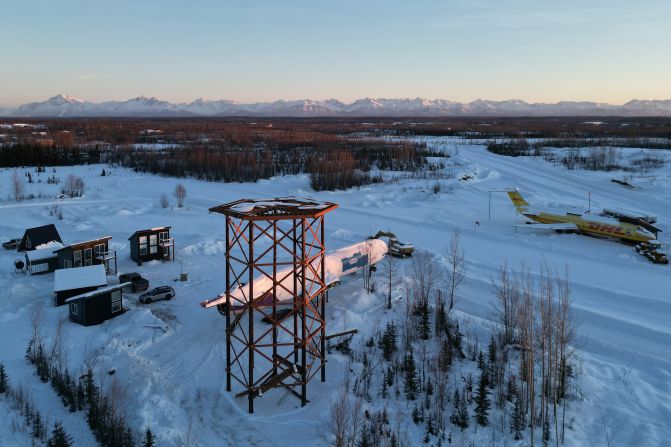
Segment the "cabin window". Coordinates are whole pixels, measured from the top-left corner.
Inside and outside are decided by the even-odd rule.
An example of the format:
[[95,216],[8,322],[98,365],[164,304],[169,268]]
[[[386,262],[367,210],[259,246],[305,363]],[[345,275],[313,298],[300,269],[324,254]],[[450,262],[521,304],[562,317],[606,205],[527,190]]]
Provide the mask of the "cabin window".
[[147,237],[145,236],[140,236],[138,240],[139,240],[139,249],[140,255],[146,255],[147,253]]
[[97,259],[102,257],[104,255],[105,251],[105,245],[103,244],[98,244],[94,246],[94,252],[95,256]]
[[90,248],[86,248],[84,251],[84,265],[89,266],[93,265],[92,264],[92,249]]
[[26,242],[25,244],[26,248],[32,248],[32,243],[29,237],[26,237]]
[[111,293],[111,312],[114,313],[119,312],[122,308],[122,301],[121,292],[120,290],[116,290]]
[[150,254],[155,254],[158,252],[157,241],[157,234],[153,234],[149,236],[149,240],[150,242],[149,244]]
[[72,261],[70,260],[64,260],[64,268],[72,268]]
[[74,266],[77,267],[81,267],[82,265],[82,251],[80,250],[76,250],[78,251],[74,251],[73,256],[74,262]]
[[75,303],[70,303],[70,314],[73,315],[78,316],[79,314],[79,305]]
[[169,233],[167,232],[163,232],[159,233],[159,241],[162,242],[163,242],[169,239]]
[[46,263],[32,264],[31,265],[31,271],[32,273],[36,273],[47,272],[48,270],[48,262],[44,262]]

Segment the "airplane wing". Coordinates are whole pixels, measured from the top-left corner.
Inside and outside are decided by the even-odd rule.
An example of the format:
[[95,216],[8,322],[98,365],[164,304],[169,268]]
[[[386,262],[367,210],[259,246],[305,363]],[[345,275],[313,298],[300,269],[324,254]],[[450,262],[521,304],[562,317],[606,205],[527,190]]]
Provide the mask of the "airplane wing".
[[532,226],[553,230],[560,231],[578,230],[579,229],[577,225],[572,223],[553,223],[547,224],[537,223]]

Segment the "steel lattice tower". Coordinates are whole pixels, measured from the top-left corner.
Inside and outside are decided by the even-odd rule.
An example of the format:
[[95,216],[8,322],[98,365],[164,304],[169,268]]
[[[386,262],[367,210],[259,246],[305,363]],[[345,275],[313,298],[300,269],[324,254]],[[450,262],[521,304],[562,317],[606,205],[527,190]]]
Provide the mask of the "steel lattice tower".
[[226,219],[226,282],[225,303],[217,306],[226,318],[226,389],[232,391],[233,380],[243,388],[235,397],[247,396],[249,412],[254,413],[254,399],[270,389],[282,387],[299,398],[302,406],[307,403],[307,384],[317,373],[321,372],[321,381],[325,381],[326,329],[325,321],[327,294],[325,266],[325,215],[338,207],[333,203],[293,198],[277,198],[268,200],[240,200],[211,208],[210,212],[222,213]]

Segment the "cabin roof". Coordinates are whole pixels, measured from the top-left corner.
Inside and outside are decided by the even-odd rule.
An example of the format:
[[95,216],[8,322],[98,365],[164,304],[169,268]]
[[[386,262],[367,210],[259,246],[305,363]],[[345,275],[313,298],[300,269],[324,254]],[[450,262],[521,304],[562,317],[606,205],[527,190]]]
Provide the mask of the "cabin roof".
[[84,288],[105,286],[107,284],[105,268],[102,264],[89,266],[63,269],[59,269],[55,271],[54,282],[54,292]]
[[314,218],[319,217],[333,210],[339,206],[335,203],[319,201],[308,198],[287,197],[264,199],[243,199],[213,207],[208,210],[210,211],[245,220],[277,220],[297,218]]
[[28,261],[32,263],[36,261],[43,260],[51,258],[55,258],[54,249],[59,249],[64,246],[62,243],[53,241],[46,244],[43,244],[42,248],[37,249],[25,252]]
[[89,298],[113,291],[122,289],[124,287],[131,285],[130,281],[124,283],[116,284],[107,286],[66,299],[64,303],[69,303],[75,301],[77,301]]
[[156,233],[162,231],[169,230],[172,228],[169,226],[164,226],[162,227],[158,227],[147,229],[135,231],[128,239],[132,239],[136,236],[151,234]]
[[26,229],[21,244],[24,245],[26,237],[30,238],[32,247],[37,247],[54,241],[62,243],[62,240],[54,224],[48,224],[43,226]]
[[106,241],[112,239],[112,237],[110,236],[106,236],[86,241],[83,241],[66,245],[53,252],[58,252],[64,250],[68,248],[75,248],[80,245],[91,244],[89,243],[100,241]]

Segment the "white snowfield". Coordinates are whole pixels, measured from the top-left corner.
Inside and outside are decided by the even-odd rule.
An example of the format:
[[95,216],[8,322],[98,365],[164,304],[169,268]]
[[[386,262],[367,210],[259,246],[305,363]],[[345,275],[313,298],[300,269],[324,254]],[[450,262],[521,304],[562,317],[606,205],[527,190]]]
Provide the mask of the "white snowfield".
[[[387,244],[382,239],[371,239],[326,253],[324,261],[325,271],[325,281],[326,287],[340,280],[343,276],[357,272],[367,265],[374,265],[383,259],[388,250]],[[233,310],[238,310],[244,304],[248,302],[250,295],[254,294],[252,300],[261,305],[267,306],[272,305],[273,280],[269,277],[264,275],[253,281],[251,289],[249,284],[240,287],[231,293],[231,302]],[[280,279],[279,283],[275,288],[274,300],[278,303],[282,303],[292,299],[294,277],[292,268],[286,268],[276,271],[276,278]],[[312,269],[306,269],[306,283],[316,283],[316,277],[313,270],[319,273],[320,265],[320,259],[315,259],[312,263]],[[203,306],[207,308],[226,303],[226,296],[225,291],[216,298],[202,303]],[[297,293],[302,293],[302,287],[299,281],[297,285]],[[306,287],[312,294],[317,290]],[[267,301],[263,297],[269,294]]]
[[[577,234],[515,233],[514,225],[524,223],[505,193],[492,193],[492,221],[488,221],[488,191],[518,187],[530,203],[550,207],[587,206],[590,191],[593,210],[611,207],[642,209],[657,216],[661,242],[668,242],[671,231],[671,159],[669,152],[654,151],[668,161],[664,168],[632,179],[641,189],[629,189],[609,181],[624,174],[570,171],[537,158],[508,158],[487,153],[482,146],[461,145],[455,155],[455,139],[426,138],[431,146],[454,154],[446,170],[455,174],[452,180],[441,180],[441,193],[433,194],[434,180],[404,180],[347,191],[314,193],[305,175],[276,178],[251,184],[228,184],[157,177],[111,167],[105,177],[98,176],[102,166],[58,167],[56,175],[62,179],[74,172],[87,182],[84,199],[8,201],[12,169],[0,170],[0,241],[21,236],[26,228],[54,222],[64,240],[84,240],[111,234],[111,249],[118,250],[120,273],[137,271],[154,286],[171,284],[177,297],[147,306],[137,304],[136,294],[124,294],[125,313],[98,326],[86,327],[68,322],[67,308],[52,306],[52,275],[29,276],[14,273],[13,261],[24,255],[0,249],[0,356],[14,385],[23,384],[50,425],[59,418],[78,446],[96,445],[82,413],[68,413],[48,384],[41,383],[23,356],[31,333],[31,314],[36,306],[43,306],[40,330],[48,346],[64,320],[60,337],[71,372],[77,372],[92,354],[100,376],[122,383],[127,391],[129,422],[140,431],[149,424],[161,446],[186,445],[187,432],[192,446],[326,445],[324,424],[330,401],[340,390],[349,361],[335,351],[328,358],[326,382],[312,381],[308,388],[309,404],[303,408],[282,390],[271,390],[255,401],[255,415],[246,414],[246,401],[225,390],[225,327],[220,313],[199,307],[201,300],[219,295],[225,287],[225,225],[223,216],[207,213],[210,206],[243,198],[269,198],[281,196],[309,196],[341,205],[326,216],[326,242],[328,251],[349,246],[380,230],[392,231],[403,241],[432,254],[440,261],[454,230],[459,230],[467,264],[467,276],[458,294],[455,311],[470,335],[478,335],[483,350],[493,318],[494,295],[490,283],[504,263],[517,272],[525,265],[535,275],[544,261],[561,273],[568,268],[573,299],[572,311],[580,325],[575,346],[580,357],[579,396],[568,408],[567,446],[606,446],[642,446],[668,445],[671,431],[671,266],[654,265],[635,252],[632,246]],[[343,278],[341,285],[331,289],[327,310],[327,334],[358,327],[353,346],[361,344],[390,320],[405,318],[405,296],[400,285],[393,291],[393,310],[385,310],[382,272],[372,275],[378,286],[375,295],[363,293],[360,275]],[[178,247],[175,263],[150,262],[139,267],[129,259],[128,236],[138,229],[170,225]],[[390,414],[401,416],[399,429],[420,444],[425,432],[411,421],[412,406],[392,397],[386,401]],[[455,441],[471,440],[476,445],[525,445],[486,428],[476,431],[472,427],[463,433],[452,431]],[[27,438],[11,430],[11,412],[0,420],[0,445],[23,446]],[[185,208],[162,208],[159,203],[161,194],[170,194],[181,181],[188,191]],[[56,194],[60,186],[46,184],[51,168],[26,185],[26,193]],[[54,205],[62,208],[62,222],[49,214]],[[408,270],[411,260],[396,260],[399,270]],[[175,282],[181,270],[189,274],[189,282]],[[450,374],[459,382],[459,367]],[[468,181],[458,180],[464,173],[473,177]],[[114,377],[103,374],[114,367]]]

